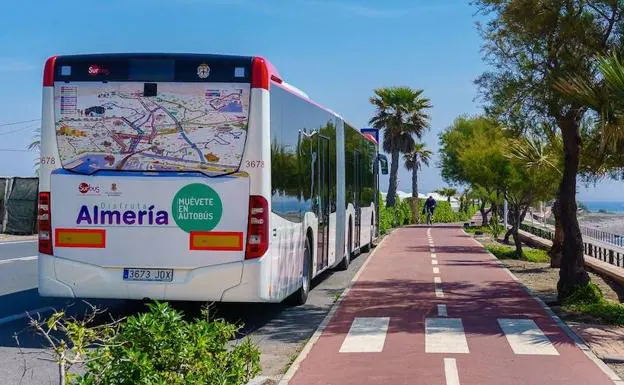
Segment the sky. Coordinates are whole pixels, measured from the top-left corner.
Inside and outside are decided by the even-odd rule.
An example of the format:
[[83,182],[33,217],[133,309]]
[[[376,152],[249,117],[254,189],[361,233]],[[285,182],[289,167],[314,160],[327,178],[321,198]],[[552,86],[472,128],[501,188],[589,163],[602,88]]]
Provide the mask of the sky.
[[[3,2],[0,8],[0,176],[33,176],[35,153],[24,152],[39,125],[41,106],[41,73],[46,57],[57,54],[132,52],[177,52],[258,55],[267,57],[276,67],[285,81],[303,90],[314,100],[337,112],[357,127],[366,127],[374,111],[368,100],[375,88],[390,86],[407,86],[423,90],[434,106],[431,110],[431,127],[422,140],[436,153],[438,149],[438,134],[462,114],[478,114],[481,110],[473,80],[487,68],[480,53],[481,41],[475,27],[475,8],[466,0],[207,0],[122,0],[90,1],[66,0],[59,1],[24,0]],[[594,186],[579,186],[580,200],[619,200],[624,183],[608,181]],[[440,176],[436,154],[430,167],[422,170],[419,179],[420,192],[427,192],[446,186]],[[399,190],[411,190],[411,175],[401,167],[399,175]],[[381,179],[382,190],[387,188],[388,176]],[[14,125],[4,124],[20,121],[30,122]]]

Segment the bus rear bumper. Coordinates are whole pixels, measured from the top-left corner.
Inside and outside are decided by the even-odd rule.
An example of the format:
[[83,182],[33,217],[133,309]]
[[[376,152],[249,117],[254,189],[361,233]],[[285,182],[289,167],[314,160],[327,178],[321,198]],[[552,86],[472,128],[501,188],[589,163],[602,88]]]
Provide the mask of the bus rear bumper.
[[185,270],[175,270],[173,283],[147,282],[129,282],[122,279],[124,269],[103,267],[44,254],[40,254],[38,263],[39,267],[39,295],[47,297],[91,298],[124,299],[139,299],[201,301],[252,302],[268,302],[260,296],[260,281],[261,261],[237,262]]

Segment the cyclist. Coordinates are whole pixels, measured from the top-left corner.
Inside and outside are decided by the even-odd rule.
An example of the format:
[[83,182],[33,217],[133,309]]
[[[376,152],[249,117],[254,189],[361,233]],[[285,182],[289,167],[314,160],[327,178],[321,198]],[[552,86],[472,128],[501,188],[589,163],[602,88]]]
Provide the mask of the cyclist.
[[432,221],[433,214],[436,207],[436,200],[431,196],[429,196],[424,205],[423,208],[422,215],[426,214],[427,222],[428,225],[431,225]]

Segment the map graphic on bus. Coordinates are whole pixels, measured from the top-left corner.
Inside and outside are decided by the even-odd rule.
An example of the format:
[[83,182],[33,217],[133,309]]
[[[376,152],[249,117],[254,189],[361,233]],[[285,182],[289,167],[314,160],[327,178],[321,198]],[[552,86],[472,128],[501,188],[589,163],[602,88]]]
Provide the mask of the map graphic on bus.
[[232,83],[158,83],[153,96],[144,96],[144,83],[113,82],[109,83],[84,82],[80,83],[59,83],[55,88],[55,117],[58,146],[61,162],[64,168],[83,173],[90,174],[99,170],[153,171],[200,171],[210,175],[219,175],[238,171],[244,149],[249,112],[250,84]]

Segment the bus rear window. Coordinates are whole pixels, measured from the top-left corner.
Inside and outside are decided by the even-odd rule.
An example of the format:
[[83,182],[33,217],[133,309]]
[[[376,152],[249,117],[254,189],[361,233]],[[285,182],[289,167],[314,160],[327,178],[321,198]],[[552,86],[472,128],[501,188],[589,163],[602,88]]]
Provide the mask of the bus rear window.
[[80,173],[91,174],[99,170],[140,171],[199,171],[213,177],[238,171],[243,154],[249,117],[250,83],[160,82],[157,76],[166,76],[168,65],[165,61],[145,66],[138,62],[129,66],[129,76],[149,77],[153,82],[149,83],[128,81],[120,82],[81,81],[77,82],[55,81],[55,121],[59,154],[63,168]]

